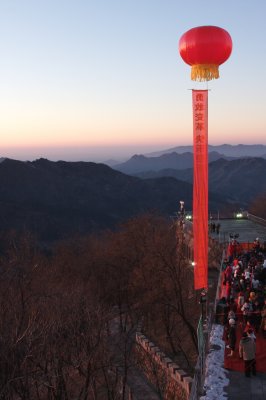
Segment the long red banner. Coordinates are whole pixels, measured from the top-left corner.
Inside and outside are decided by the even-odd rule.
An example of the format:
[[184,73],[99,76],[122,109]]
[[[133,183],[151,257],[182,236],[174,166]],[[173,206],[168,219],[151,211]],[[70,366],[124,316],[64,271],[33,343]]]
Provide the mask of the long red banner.
[[194,159],[193,197],[193,225],[194,247],[194,261],[195,265],[194,274],[194,285],[195,289],[202,289],[208,287],[208,90],[192,90],[193,106],[193,137]]

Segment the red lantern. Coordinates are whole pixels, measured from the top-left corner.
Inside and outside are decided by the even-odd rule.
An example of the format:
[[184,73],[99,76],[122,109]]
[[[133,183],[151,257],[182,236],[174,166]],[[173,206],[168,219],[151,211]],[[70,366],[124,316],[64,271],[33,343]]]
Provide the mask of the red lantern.
[[192,67],[191,72],[191,79],[198,81],[206,81],[219,78],[219,65],[225,62],[230,56],[232,49],[232,41],[231,37],[227,31],[221,28],[214,26],[202,26],[191,29],[183,34],[179,42],[179,51],[183,60]]

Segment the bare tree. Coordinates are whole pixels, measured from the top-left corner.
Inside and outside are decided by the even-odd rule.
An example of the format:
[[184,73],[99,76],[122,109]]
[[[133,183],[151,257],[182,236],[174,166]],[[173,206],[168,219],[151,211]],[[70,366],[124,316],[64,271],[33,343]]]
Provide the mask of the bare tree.
[[259,217],[266,219],[266,211],[265,207],[266,199],[266,194],[262,194],[262,195],[255,199],[250,206],[250,213],[251,213]]

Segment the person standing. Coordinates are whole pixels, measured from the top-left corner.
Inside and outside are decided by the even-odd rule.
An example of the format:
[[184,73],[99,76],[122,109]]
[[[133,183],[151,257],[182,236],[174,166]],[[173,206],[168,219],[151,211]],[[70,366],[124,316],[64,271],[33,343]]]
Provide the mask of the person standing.
[[226,356],[231,357],[232,357],[234,353],[235,349],[236,341],[236,332],[235,319],[230,317],[229,322],[228,339],[229,343],[227,347],[228,348],[230,349],[230,353]]
[[244,323],[247,324],[247,320],[248,321],[253,310],[252,308],[252,304],[250,302],[248,298],[243,305],[241,309],[241,310],[243,313],[243,315]]
[[224,272],[224,278],[225,282],[227,282],[231,283],[233,274],[233,270],[230,264],[228,265],[227,266]]
[[246,377],[250,377],[251,373],[251,371],[254,376],[256,375],[256,346],[255,342],[252,338],[248,336],[247,332],[243,332],[242,337],[239,344],[239,355],[241,359],[242,357],[244,361],[245,371],[245,375]]

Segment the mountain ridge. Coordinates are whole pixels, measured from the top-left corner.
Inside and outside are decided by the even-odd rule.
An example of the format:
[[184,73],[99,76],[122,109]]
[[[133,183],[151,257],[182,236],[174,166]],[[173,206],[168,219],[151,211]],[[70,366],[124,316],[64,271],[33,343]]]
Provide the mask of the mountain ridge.
[[[143,155],[133,155],[127,162],[121,163],[117,165],[113,165],[112,168],[121,172],[128,174],[135,174],[139,172],[143,172],[152,170],[157,171],[168,168],[181,169],[185,169],[189,168],[193,166],[193,155],[191,152],[187,152],[180,154],[173,152],[171,153],[163,154],[157,157],[147,157]],[[235,159],[233,157],[229,157],[214,151],[209,153],[209,162],[211,162],[223,158],[229,160]]]
[[[229,145],[231,144],[213,145],[208,144],[208,148],[209,152],[214,151],[226,155],[224,156],[239,157],[253,157],[260,156],[264,158],[266,157],[266,145],[260,144],[244,145],[246,144]],[[188,145],[186,146],[178,146],[171,148],[159,151],[149,153],[145,153],[145,156],[150,157],[155,157],[172,152],[177,152],[175,153],[181,154],[185,152],[193,152],[193,145]]]
[[[88,162],[72,162],[60,161],[54,162],[44,159],[23,162],[6,158],[0,165],[0,218],[2,231],[10,229],[24,229],[34,232],[41,241],[54,241],[74,235],[82,235],[109,228],[114,229],[120,223],[139,214],[152,211],[156,211],[165,216],[173,215],[178,209],[180,200],[184,200],[190,209],[192,205],[192,185],[187,182],[177,180],[171,177],[144,180],[137,177],[126,175],[103,164]],[[227,197],[210,193],[210,203],[213,207],[221,209],[226,206]]]
[[[229,161],[224,159],[219,159],[210,163],[209,166],[209,189],[215,193],[222,193],[231,197],[234,201],[239,202],[246,206],[250,204],[254,198],[266,193],[266,176],[265,172],[266,168],[266,160],[259,157],[249,157],[245,158],[240,158]],[[171,176],[177,179],[186,181],[192,184],[193,180],[193,172],[192,168],[182,170],[174,169],[166,169],[158,171],[147,171],[135,175],[143,179],[150,178],[160,178],[164,176]]]

